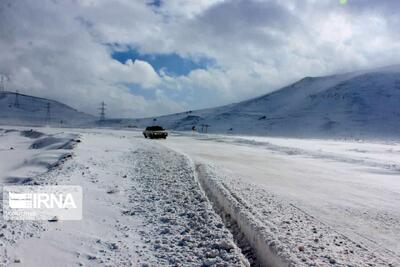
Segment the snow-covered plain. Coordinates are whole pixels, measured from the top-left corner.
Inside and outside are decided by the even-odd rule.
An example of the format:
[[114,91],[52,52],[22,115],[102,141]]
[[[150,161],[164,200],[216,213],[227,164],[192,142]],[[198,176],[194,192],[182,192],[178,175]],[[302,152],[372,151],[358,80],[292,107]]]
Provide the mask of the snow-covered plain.
[[399,166],[400,144],[387,142],[371,143],[358,141],[310,140],[237,136],[207,135],[193,135],[189,133],[172,133],[167,140],[145,140],[140,132],[105,129],[72,129],[38,128],[33,130],[5,126],[0,135],[1,180],[2,185],[21,184],[45,184],[78,185],[83,187],[83,220],[50,222],[26,221],[0,221],[0,263],[9,266],[101,266],[243,266],[256,264],[278,266],[396,266],[400,265],[400,183]]

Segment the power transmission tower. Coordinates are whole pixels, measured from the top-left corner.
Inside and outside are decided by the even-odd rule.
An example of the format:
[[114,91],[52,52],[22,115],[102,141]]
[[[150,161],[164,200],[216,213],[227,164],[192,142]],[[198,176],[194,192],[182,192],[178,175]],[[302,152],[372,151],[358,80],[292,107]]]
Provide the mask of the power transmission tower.
[[18,89],[15,94],[15,96],[14,107],[19,108],[20,107],[19,100],[19,94]]
[[46,122],[49,123],[50,123],[51,119],[51,111],[50,113],[51,109],[51,105],[49,101],[46,105]]
[[101,104],[100,111],[100,118],[99,123],[102,124],[105,120],[105,113],[106,107],[105,109],[106,103],[105,105],[104,100]]
[[1,75],[0,78],[0,93],[4,92],[5,91],[5,87],[4,83],[6,79],[6,76],[5,75]]
[[206,134],[208,130],[208,126],[209,127],[211,126],[207,124],[201,124],[201,132],[204,133],[205,132]]
[[210,125],[206,125],[208,124],[204,125],[205,129],[206,134],[208,131],[208,127],[210,127]]
[[0,74],[0,93],[4,92],[5,90],[6,92],[5,83],[5,82],[10,81],[10,79],[8,75],[6,74]]

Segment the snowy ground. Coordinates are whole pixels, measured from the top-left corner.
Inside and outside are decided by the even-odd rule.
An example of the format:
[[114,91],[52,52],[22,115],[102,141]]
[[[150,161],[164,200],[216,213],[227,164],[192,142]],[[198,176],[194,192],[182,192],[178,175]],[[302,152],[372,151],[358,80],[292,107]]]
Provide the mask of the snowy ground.
[[400,252],[400,143],[371,143],[359,141],[331,141],[269,138],[263,137],[232,137],[232,136],[180,134],[167,140],[166,144],[170,147],[187,154],[196,161],[216,166],[233,178],[262,188],[281,199],[287,201],[348,237],[380,253],[399,258]]
[[[30,173],[31,179],[24,184],[50,184],[79,185],[83,187],[83,221],[44,222],[16,221],[1,222],[0,237],[0,254],[1,264],[14,266],[54,266],[55,261],[60,266],[158,266],[167,265],[176,266],[207,265],[218,264],[222,266],[247,266],[247,262],[234,243],[231,233],[226,229],[220,218],[214,211],[195,180],[193,166],[187,158],[172,151],[161,148],[129,132],[95,131],[88,130],[78,132],[80,142],[72,151],[72,156],[61,162],[55,157],[53,163],[49,163],[43,174]],[[32,144],[44,139],[47,135],[32,139],[21,136],[19,131],[3,132],[1,144],[7,143],[7,149],[3,149],[1,157],[3,184],[12,184],[7,177],[25,163],[25,158],[30,156]],[[59,153],[57,147],[41,147],[36,153]],[[37,129],[52,135],[60,135],[60,129]],[[21,154],[21,158],[9,160],[9,155],[14,152]],[[16,147],[13,151],[8,148],[10,144]]]
[[167,140],[145,140],[139,132],[91,129],[63,129],[37,128],[43,135],[28,132],[0,130],[0,181],[3,185],[20,184],[47,184],[82,185],[84,197],[83,221],[35,222],[0,222],[0,265],[33,266],[76,266],[247,266],[248,262],[261,264],[271,262],[277,266],[348,266],[364,266],[368,264],[379,266],[398,266],[400,256],[400,186],[399,165],[400,145],[395,143],[376,143],[221,136],[211,135],[172,134]]

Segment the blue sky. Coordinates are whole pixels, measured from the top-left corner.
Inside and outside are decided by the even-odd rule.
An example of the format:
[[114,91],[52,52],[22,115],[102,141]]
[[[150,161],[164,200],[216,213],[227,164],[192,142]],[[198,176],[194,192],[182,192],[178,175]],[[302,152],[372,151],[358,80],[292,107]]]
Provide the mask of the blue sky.
[[175,53],[161,54],[140,54],[138,50],[134,48],[129,47],[124,51],[115,51],[111,50],[111,57],[117,60],[123,64],[129,59],[135,60],[137,59],[145,61],[152,65],[152,66],[158,73],[162,68],[168,75],[175,76],[186,75],[190,73],[190,71],[197,69],[206,69],[215,65],[215,61],[211,59],[203,57],[194,59],[186,57],[183,57]]
[[[139,60],[144,61],[150,64],[159,75],[162,72],[171,77],[186,76],[192,71],[201,69],[206,70],[215,67],[215,60],[209,58],[201,57],[192,58],[188,57],[183,57],[175,53],[161,54],[151,53],[153,54],[142,54],[137,49],[130,47],[126,47],[122,50],[119,48],[114,50],[112,45],[109,45],[111,57],[123,64],[125,64],[127,60]],[[143,96],[146,100],[154,100],[157,96],[155,90],[149,90],[143,89],[138,83],[126,83],[125,85],[132,93]],[[168,96],[175,101],[185,101],[185,95],[172,93]],[[118,43],[114,45],[118,47]],[[200,104],[198,108],[202,107]]]
[[152,1],[148,1],[148,5],[152,6],[159,7],[161,6],[162,2],[161,0],[150,0]]

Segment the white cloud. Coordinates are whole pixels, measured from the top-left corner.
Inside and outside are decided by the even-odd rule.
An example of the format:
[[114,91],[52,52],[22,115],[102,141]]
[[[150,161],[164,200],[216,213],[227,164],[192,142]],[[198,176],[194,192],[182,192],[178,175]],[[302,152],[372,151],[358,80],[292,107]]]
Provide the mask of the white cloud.
[[10,78],[9,76],[8,79],[15,87],[16,88],[33,88],[38,89],[40,90],[45,88],[41,81],[37,80],[33,75],[31,70],[29,68],[25,67],[24,67],[17,68]]
[[[17,90],[21,92],[56,99],[84,111],[94,114],[98,114],[98,106],[101,101],[107,102],[109,116],[126,116],[131,117],[146,116],[151,114],[176,111],[177,107],[183,108],[177,104],[169,106],[165,104],[161,105],[158,99],[146,100],[143,96],[133,94],[125,84],[136,84],[142,88],[155,90],[161,79],[148,62],[138,60],[134,61],[130,60],[123,64],[111,58],[109,51],[98,39],[98,34],[95,29],[91,28],[90,23],[83,24],[80,11],[73,2],[64,2],[57,5],[51,1],[43,1],[41,5],[37,5],[28,1],[10,1],[1,3],[0,25],[0,73],[8,73],[12,80],[7,84],[8,90]],[[96,5],[97,1],[91,1],[90,5]]]
[[160,84],[161,80],[159,76],[148,62],[140,60],[135,60],[129,59],[123,64],[115,60],[111,61],[108,69],[105,69],[104,77],[106,77],[111,81],[117,83],[134,83],[139,85],[145,88],[153,88]]
[[[400,19],[397,11],[400,7],[398,0],[377,1],[351,1],[346,5],[339,5],[339,1],[321,0],[291,0],[283,1],[261,0],[209,0],[189,1],[179,0],[163,1],[160,8],[146,5],[146,1],[116,0],[72,0],[60,1],[42,0],[39,6],[36,2],[25,0],[2,0],[0,5],[0,72],[8,72],[14,77],[10,87],[41,96],[51,97],[88,112],[96,113],[99,101],[107,101],[111,115],[133,117],[151,115],[229,103],[268,92],[304,76],[314,76],[396,63],[400,55]],[[129,60],[123,64],[111,58],[106,43],[117,43],[122,47],[134,46],[141,52],[154,53],[176,53],[184,57],[198,58],[203,56],[215,59],[215,66],[205,70],[193,70],[186,76],[170,77],[162,71],[158,74],[149,63],[141,60]],[[141,96],[128,89],[128,82],[153,93],[153,97]]]

